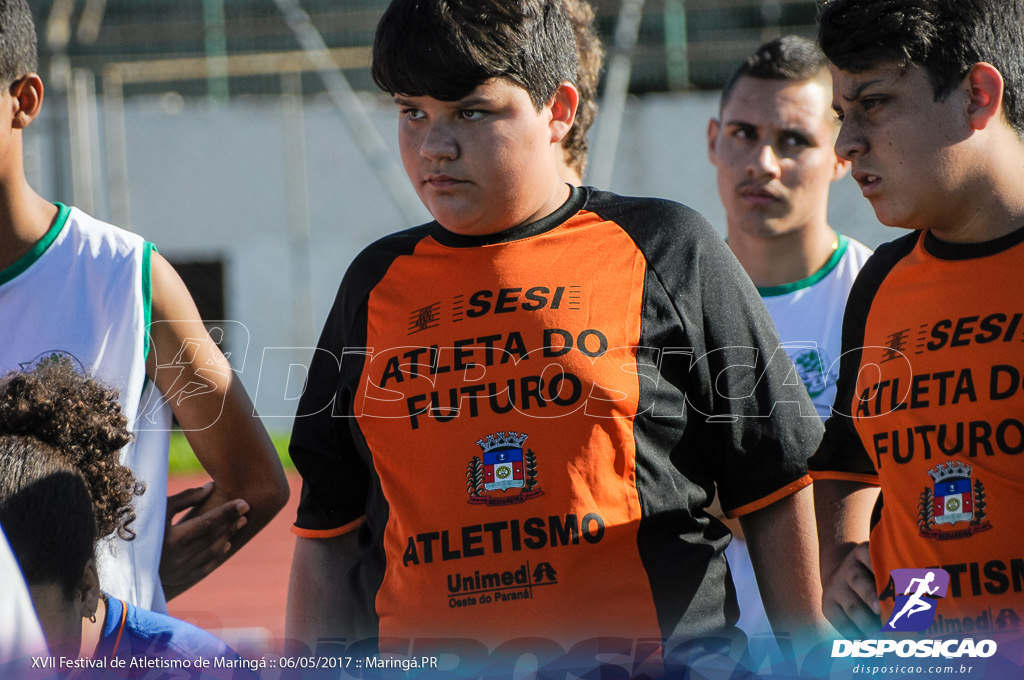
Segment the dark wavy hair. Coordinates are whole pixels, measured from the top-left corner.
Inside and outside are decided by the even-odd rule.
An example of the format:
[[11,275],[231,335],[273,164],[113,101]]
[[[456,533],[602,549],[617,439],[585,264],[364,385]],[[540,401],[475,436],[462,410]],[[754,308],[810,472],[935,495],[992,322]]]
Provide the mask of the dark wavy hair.
[[576,42],[562,0],[393,0],[378,23],[374,38],[372,56],[372,77],[384,92],[413,96],[429,96],[446,102],[463,98],[484,82],[493,78],[504,78],[526,89],[537,111],[549,101],[562,81],[577,82]]
[[886,62],[905,67],[913,64],[923,68],[930,80],[936,101],[942,100],[952,92],[976,63],[986,62],[998,69],[1004,80],[1003,110],[1010,126],[1020,135],[1024,136],[1024,0],[830,0],[822,7],[819,24],[819,42],[828,59],[839,68],[851,72],[863,71]]
[[78,372],[70,362],[57,359],[47,359],[30,371],[11,373],[0,379],[0,435],[32,438],[55,450],[82,474],[91,495],[98,537],[104,537],[116,532],[121,539],[130,540],[136,535],[130,527],[136,516],[132,501],[144,492],[144,485],[137,481],[130,469],[120,464],[119,451],[132,439],[118,401],[118,392]]

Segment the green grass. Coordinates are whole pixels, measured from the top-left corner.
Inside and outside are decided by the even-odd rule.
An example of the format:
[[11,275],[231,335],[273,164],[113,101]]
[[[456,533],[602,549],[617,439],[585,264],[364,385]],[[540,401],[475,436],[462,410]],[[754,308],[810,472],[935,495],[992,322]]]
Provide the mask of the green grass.
[[[190,474],[203,472],[203,468],[195,456],[183,433],[179,430],[174,430],[171,435],[170,441],[169,474]],[[272,433],[270,435],[278,454],[286,470],[293,470],[294,466],[287,452],[289,437],[287,433]]]

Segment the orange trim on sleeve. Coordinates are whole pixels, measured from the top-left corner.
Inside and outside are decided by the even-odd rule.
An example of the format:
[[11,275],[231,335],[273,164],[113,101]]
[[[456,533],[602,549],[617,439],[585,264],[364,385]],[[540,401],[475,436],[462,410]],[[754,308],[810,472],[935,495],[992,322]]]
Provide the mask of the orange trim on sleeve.
[[320,539],[336,537],[350,532],[364,524],[366,519],[364,516],[337,528],[322,530],[305,529],[292,525],[291,532],[299,537]]
[[875,486],[881,486],[877,475],[827,470],[821,471],[811,471],[810,473],[813,479],[818,480],[830,480],[847,481],[863,483]]
[[733,518],[742,516],[761,509],[770,505],[781,499],[798,491],[808,486],[812,483],[812,479],[809,474],[766,496],[747,504],[731,510],[723,510],[726,517]]
[[114,659],[121,640],[126,625],[127,607],[126,603],[122,600],[118,599],[122,607],[121,619],[117,636],[109,658],[112,660]]

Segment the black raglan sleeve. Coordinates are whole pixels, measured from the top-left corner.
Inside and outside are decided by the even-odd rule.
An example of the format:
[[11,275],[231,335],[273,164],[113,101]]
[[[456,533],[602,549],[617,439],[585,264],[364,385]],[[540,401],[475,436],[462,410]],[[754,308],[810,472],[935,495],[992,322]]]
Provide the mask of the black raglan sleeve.
[[786,351],[782,348],[774,325],[751,280],[722,239],[708,227],[700,228],[695,253],[689,257],[698,276],[674,295],[682,324],[693,345],[702,349],[691,368],[687,396],[703,447],[708,452],[723,511],[735,517],[758,510],[810,484],[806,462],[821,440],[822,423]]
[[854,419],[858,397],[856,390],[857,377],[860,371],[866,324],[878,291],[891,269],[915,247],[919,234],[915,232],[879,247],[862,268],[850,291],[844,316],[842,335],[842,350],[836,396],[831,415],[825,423],[825,434],[819,447],[809,462],[812,477],[816,479],[835,479],[877,484],[877,471],[855,428]]
[[643,437],[659,442],[671,464],[686,479],[706,488],[717,485],[723,509],[735,515],[755,510],[810,484],[806,463],[821,439],[821,422],[779,339],[771,319],[753,284],[722,239],[698,213],[682,205],[666,201],[621,198],[604,209],[599,193],[595,200],[597,212],[616,221],[630,234],[647,259],[641,345],[651,348],[658,360],[658,373],[642,385],[643,407],[652,418],[640,425]]
[[310,363],[306,385],[298,406],[288,451],[303,481],[297,517],[293,531],[300,536],[322,538],[339,535],[357,527],[367,511],[367,502],[375,482],[372,470],[372,455],[363,439],[353,404],[367,355],[366,330],[370,293],[385,275],[395,258],[411,253],[429,229],[429,224],[386,237],[371,245],[356,257],[346,272]]

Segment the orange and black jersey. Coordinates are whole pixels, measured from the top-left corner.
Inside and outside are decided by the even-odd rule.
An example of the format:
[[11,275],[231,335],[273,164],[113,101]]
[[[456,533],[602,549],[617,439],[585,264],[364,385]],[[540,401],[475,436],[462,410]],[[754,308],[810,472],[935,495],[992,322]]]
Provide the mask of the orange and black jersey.
[[894,602],[888,579],[892,569],[942,567],[950,573],[949,593],[938,605],[934,634],[1003,630],[1020,628],[1024,614],[1024,536],[1018,528],[1024,494],[1024,470],[1017,462],[1024,450],[1024,400],[1021,377],[1024,372],[1024,258],[1024,228],[1002,238],[981,244],[950,244],[918,231],[879,248],[862,270],[850,294],[843,329],[843,353],[835,405],[822,444],[810,464],[814,477],[878,484],[882,492],[872,520],[870,550],[884,615],[890,617]]
[[563,207],[538,222],[489,237],[460,237],[433,223],[386,237],[366,249],[349,268],[315,354],[295,424],[290,450],[304,481],[295,533],[324,538],[357,529],[366,554],[360,579],[373,600],[384,637],[454,636],[491,642],[524,637],[571,641],[606,635],[674,641],[731,630],[737,607],[723,554],[729,532],[705,511],[717,487],[723,508],[737,516],[756,510],[809,484],[805,462],[820,438],[820,423],[783,349],[756,290],[722,241],[693,210],[672,202],[575,189]]

